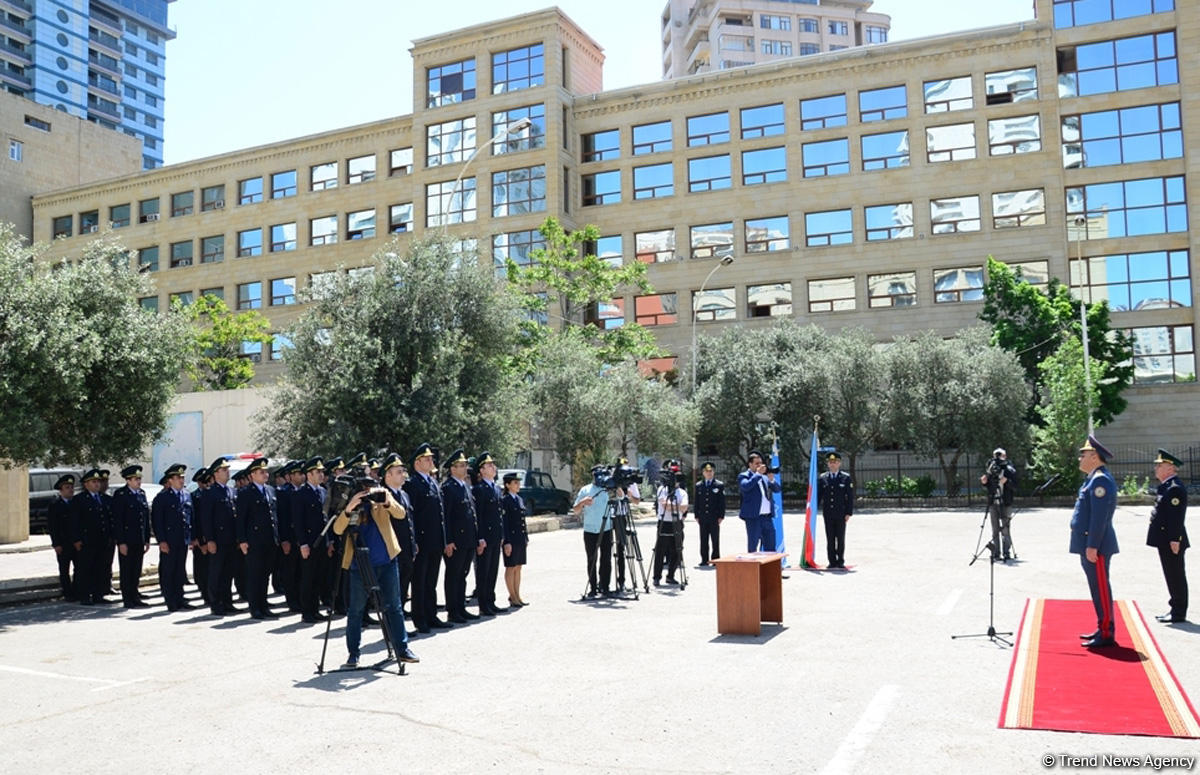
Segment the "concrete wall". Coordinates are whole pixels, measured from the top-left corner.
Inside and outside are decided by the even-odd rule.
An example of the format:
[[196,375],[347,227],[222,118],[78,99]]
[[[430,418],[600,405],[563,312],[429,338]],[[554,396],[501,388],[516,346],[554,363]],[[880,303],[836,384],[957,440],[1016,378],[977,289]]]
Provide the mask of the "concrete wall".
[[29,538],[28,481],[28,469],[23,466],[11,469],[0,468],[0,544],[21,542]]

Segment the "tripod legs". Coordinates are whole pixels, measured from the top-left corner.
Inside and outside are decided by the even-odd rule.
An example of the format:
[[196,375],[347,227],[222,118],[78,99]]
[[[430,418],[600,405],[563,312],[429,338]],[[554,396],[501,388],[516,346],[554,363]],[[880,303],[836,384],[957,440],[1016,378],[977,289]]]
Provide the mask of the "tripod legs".
[[1010,631],[1006,632],[998,632],[994,626],[995,577],[994,571],[997,560],[992,555],[989,559],[989,625],[987,631],[983,633],[952,635],[951,639],[956,639],[980,637],[986,637],[994,643],[1001,644],[1012,648],[1013,643],[1001,636],[1010,636],[1014,634]]

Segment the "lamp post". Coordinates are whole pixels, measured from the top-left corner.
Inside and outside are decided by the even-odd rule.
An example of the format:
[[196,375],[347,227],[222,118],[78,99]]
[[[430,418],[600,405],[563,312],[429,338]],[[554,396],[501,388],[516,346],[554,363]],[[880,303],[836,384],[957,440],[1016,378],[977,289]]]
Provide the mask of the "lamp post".
[[469,156],[461,169],[452,186],[446,205],[447,210],[441,213],[442,235],[446,235],[448,227],[448,210],[452,206],[453,198],[461,183],[468,168],[483,148],[489,146],[513,133],[521,131],[533,125],[529,117],[523,117],[503,127],[486,143],[477,147]]
[[[694,399],[696,384],[696,374],[698,370],[697,353],[697,338],[696,334],[697,314],[696,304],[693,302],[691,333],[691,376],[690,397]],[[697,295],[697,299],[702,299],[708,283],[717,270],[734,262],[734,255],[726,255],[710,271],[703,282]],[[697,445],[697,439],[694,435],[692,442],[692,475],[695,475],[698,454]]]
[[1089,346],[1086,310],[1084,273],[1085,269],[1082,259],[1082,235],[1087,223],[1086,217],[1081,214],[1074,217],[1076,251],[1079,279],[1081,336],[1082,340],[1085,377],[1085,396],[1087,404],[1088,420],[1088,434],[1092,435],[1094,431],[1092,413],[1092,405]]

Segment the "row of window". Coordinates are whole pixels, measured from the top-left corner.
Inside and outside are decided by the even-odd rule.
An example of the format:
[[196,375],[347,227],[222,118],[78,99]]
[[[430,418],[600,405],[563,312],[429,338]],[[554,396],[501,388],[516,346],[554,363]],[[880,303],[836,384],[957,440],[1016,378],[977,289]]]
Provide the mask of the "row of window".
[[1061,29],[1119,20],[1140,16],[1173,11],[1175,6],[1174,0],[1053,0],[1054,27]]
[[[498,94],[541,86],[545,83],[544,45],[540,43],[491,54],[491,94]],[[474,57],[426,69],[426,107],[430,108],[459,103],[475,98],[477,85],[476,63]]]

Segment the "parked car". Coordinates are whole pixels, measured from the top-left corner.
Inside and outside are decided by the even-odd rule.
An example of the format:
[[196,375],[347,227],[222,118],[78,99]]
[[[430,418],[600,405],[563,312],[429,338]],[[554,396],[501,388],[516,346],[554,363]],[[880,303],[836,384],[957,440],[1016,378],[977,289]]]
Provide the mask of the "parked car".
[[54,484],[63,474],[75,474],[77,491],[79,487],[78,481],[81,474],[79,470],[67,468],[35,468],[29,470],[29,528],[30,534],[49,534],[48,517],[48,509],[58,492],[54,488]]
[[514,469],[504,469],[497,472],[497,481],[502,483],[504,474],[515,472],[521,476],[522,486],[519,492],[530,514],[534,514],[546,512],[564,514],[568,512],[572,504],[572,496],[568,491],[557,488],[550,474],[536,470]]

